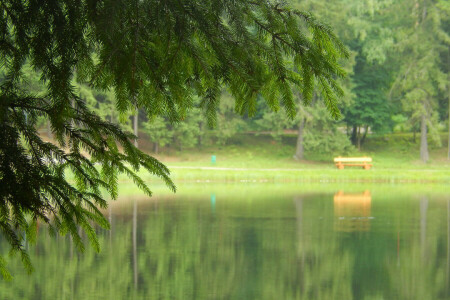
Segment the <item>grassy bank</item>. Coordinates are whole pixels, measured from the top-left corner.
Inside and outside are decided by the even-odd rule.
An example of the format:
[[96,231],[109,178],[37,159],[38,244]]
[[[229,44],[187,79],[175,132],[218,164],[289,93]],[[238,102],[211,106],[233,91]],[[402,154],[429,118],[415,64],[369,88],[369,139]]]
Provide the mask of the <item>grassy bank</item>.
[[[172,178],[177,185],[184,183],[200,182],[209,183],[243,182],[258,183],[347,183],[417,183],[426,184],[433,183],[446,184],[450,183],[450,163],[447,159],[446,136],[442,136],[442,146],[430,145],[430,154],[431,160],[425,164],[419,160],[419,146],[418,141],[414,142],[412,134],[394,134],[381,137],[369,137],[360,152],[356,151],[349,155],[360,156],[369,156],[373,158],[373,168],[369,170],[354,167],[341,170],[336,169],[333,162],[334,155],[325,155],[318,153],[306,153],[305,160],[297,161],[292,157],[295,150],[295,135],[285,135],[281,141],[275,141],[268,135],[251,135],[247,134],[238,136],[225,146],[212,145],[194,149],[189,149],[182,151],[171,149],[163,149],[162,154],[156,156],[171,169]],[[149,183],[153,184],[161,182],[154,177],[142,171],[140,175]],[[148,141],[143,139],[140,144],[144,152],[152,148]],[[132,181],[125,176],[121,176],[119,179],[122,184]],[[217,158],[215,163],[210,162],[212,154]]]
[[450,183],[450,170],[432,170],[424,169],[420,170],[390,169],[376,169],[370,170],[350,169],[338,170],[334,168],[315,168],[311,169],[300,169],[296,170],[292,169],[266,169],[262,170],[254,169],[223,169],[219,170],[209,169],[173,169],[173,180],[183,182],[189,181],[232,182],[238,181],[243,182],[313,182],[362,183],[366,182],[387,183]]
[[[370,137],[359,152],[355,150],[350,156],[369,156],[373,158],[373,167],[370,171],[355,167],[337,170],[333,163],[333,157],[338,155],[314,153],[306,153],[305,160],[297,161],[292,157],[295,150],[295,135],[285,135],[281,141],[274,141],[269,135],[246,135],[239,136],[232,140],[230,145],[224,146],[209,146],[194,150],[178,151],[171,149],[166,149],[166,154],[158,155],[159,159],[170,167],[172,171],[172,178],[177,182],[305,182],[373,182],[396,183],[450,183],[450,163],[447,159],[446,136],[442,135],[442,146],[430,145],[430,161],[426,164],[419,160],[419,146],[418,141],[414,142],[412,134],[393,134],[380,137]],[[216,163],[210,161],[213,154],[216,158]]]
[[304,160],[298,161],[293,158],[295,151],[296,135],[285,135],[280,141],[276,141],[269,135],[263,135],[241,134],[230,140],[229,145],[222,146],[211,145],[193,149],[176,150],[171,148],[165,148],[157,157],[168,165],[177,166],[211,166],[211,156],[216,155],[216,167],[243,168],[268,168],[325,169],[333,167],[333,157],[338,156],[368,156],[373,157],[374,169],[422,169],[445,170],[450,168],[450,163],[447,159],[447,136],[442,133],[442,145],[430,145],[430,162],[422,163],[419,158],[419,140],[414,141],[412,134],[392,134],[379,137],[369,137],[360,151],[356,150],[347,154],[338,153],[326,154],[306,151]]
[[[282,183],[290,182],[305,183],[394,183],[450,183],[450,170],[436,169],[438,170],[428,169],[411,170],[403,169],[373,169],[369,170],[355,169],[350,169],[338,170],[333,167],[326,168],[272,169],[255,169],[219,168],[215,169],[211,168],[206,169],[200,166],[196,167],[186,167],[174,166],[171,168],[172,174],[172,179],[177,183],[193,182],[216,183],[237,182]],[[148,174],[142,173],[140,175],[149,183],[159,182],[160,181]],[[124,183],[130,180],[121,176],[120,181]]]

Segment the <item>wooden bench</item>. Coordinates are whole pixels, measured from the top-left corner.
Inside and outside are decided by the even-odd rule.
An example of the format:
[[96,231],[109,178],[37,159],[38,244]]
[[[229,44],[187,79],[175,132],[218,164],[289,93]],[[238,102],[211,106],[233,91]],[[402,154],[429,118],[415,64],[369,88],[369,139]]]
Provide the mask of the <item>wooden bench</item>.
[[371,168],[372,164],[371,165],[372,159],[371,157],[337,157],[333,159],[338,169],[344,169],[345,166],[360,166],[367,170]]

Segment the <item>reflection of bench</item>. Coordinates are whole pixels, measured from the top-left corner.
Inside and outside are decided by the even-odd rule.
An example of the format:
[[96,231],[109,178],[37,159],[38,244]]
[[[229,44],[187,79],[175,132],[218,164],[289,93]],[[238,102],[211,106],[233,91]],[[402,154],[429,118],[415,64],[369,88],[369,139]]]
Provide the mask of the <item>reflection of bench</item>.
[[371,161],[372,163],[372,158],[370,157],[338,157],[333,159],[338,169],[344,169],[345,166],[360,166],[367,170],[372,166]]
[[370,231],[371,209],[371,201],[372,199],[370,191],[365,191],[364,193],[354,194],[350,194],[340,191],[334,195],[334,213],[335,217],[334,228],[337,231],[349,232],[360,231]]

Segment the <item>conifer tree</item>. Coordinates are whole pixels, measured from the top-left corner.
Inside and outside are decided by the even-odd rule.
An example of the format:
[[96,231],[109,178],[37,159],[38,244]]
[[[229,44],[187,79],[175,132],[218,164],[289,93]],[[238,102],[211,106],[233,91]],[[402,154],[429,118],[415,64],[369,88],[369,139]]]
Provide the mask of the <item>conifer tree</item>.
[[[0,2],[0,63],[6,70],[6,77],[0,82],[0,228],[15,252],[20,253],[26,266],[32,269],[22,242],[23,236],[33,237],[37,220],[49,223],[56,232],[70,234],[81,251],[84,246],[77,227],[82,227],[95,248],[99,247],[91,221],[107,228],[109,224],[98,209],[107,205],[99,190],[104,187],[113,199],[117,197],[117,180],[119,173],[125,173],[150,196],[152,192],[136,173],[141,167],[163,179],[171,189],[175,190],[167,168],[160,162],[142,152],[133,145],[134,137],[113,123],[103,120],[85,104],[73,84],[74,71],[78,81],[99,90],[114,92],[117,110],[122,113],[138,108],[150,117],[161,115],[177,122],[192,105],[194,95],[200,96],[209,121],[213,125],[222,85],[226,86],[236,100],[236,110],[241,113],[255,113],[257,95],[261,94],[272,109],[277,110],[282,105],[291,119],[296,114],[291,85],[298,86],[306,103],[311,99],[315,81],[322,92],[326,107],[335,118],[339,115],[335,99],[343,93],[335,80],[344,74],[338,63],[339,57],[347,56],[347,51],[329,27],[316,20],[311,14],[293,9],[281,1],[175,0],[5,0]],[[44,95],[35,94],[19,85],[26,62],[38,73],[47,90]],[[41,116],[49,119],[56,143],[43,142],[36,129],[36,120]],[[284,64],[288,57],[300,72],[294,72]],[[68,169],[74,174],[75,181],[66,179]],[[0,268],[5,274],[4,261],[0,259]]]
[[403,13],[400,19],[402,23],[398,28],[398,41],[396,47],[402,58],[402,66],[392,89],[394,95],[400,95],[402,99],[403,109],[410,114],[410,118],[420,124],[421,137],[420,148],[420,157],[423,162],[429,161],[428,140],[429,136],[434,139],[436,143],[440,145],[440,137],[438,133],[437,119],[437,95],[440,89],[444,90],[446,77],[440,68],[439,43],[440,36],[444,33],[439,29],[440,18],[439,9],[434,2],[422,1],[417,0],[413,3],[409,1],[402,1],[397,4]]

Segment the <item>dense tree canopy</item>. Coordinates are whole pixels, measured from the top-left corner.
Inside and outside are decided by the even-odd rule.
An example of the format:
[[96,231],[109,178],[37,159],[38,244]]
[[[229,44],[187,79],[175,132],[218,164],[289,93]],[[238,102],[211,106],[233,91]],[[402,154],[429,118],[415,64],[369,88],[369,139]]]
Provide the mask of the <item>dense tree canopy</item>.
[[[241,113],[254,114],[258,95],[262,95],[270,108],[276,110],[283,105],[289,117],[294,117],[296,104],[291,91],[293,85],[300,90],[306,103],[312,98],[314,84],[322,92],[325,105],[334,117],[339,116],[335,98],[343,93],[335,80],[345,74],[338,64],[339,57],[348,56],[345,48],[329,28],[308,13],[296,10],[279,1],[221,0],[47,0],[8,0],[0,2],[0,63],[5,71],[1,79],[0,104],[0,228],[16,252],[20,252],[26,265],[31,266],[22,245],[24,234],[32,238],[38,219],[49,223],[56,232],[70,233],[79,249],[84,248],[77,227],[84,229],[94,246],[99,248],[90,220],[108,228],[108,224],[97,207],[107,206],[100,189],[105,188],[114,199],[117,195],[117,175],[125,172],[147,195],[152,193],[136,173],[141,167],[164,179],[171,189],[176,190],[169,177],[169,170],[160,162],[137,149],[132,143],[134,137],[113,123],[99,117],[99,112],[93,111],[74,85],[83,83],[106,93],[114,93],[115,105],[120,114],[138,107],[150,117],[163,116],[173,121],[181,120],[193,103],[193,95],[199,96],[210,123],[214,123],[222,86],[226,86],[235,100],[236,110]],[[23,82],[25,65],[39,74],[46,93],[36,93]],[[43,142],[34,125],[41,117],[47,118],[56,143]],[[73,181],[66,178],[68,169],[74,175]]]

